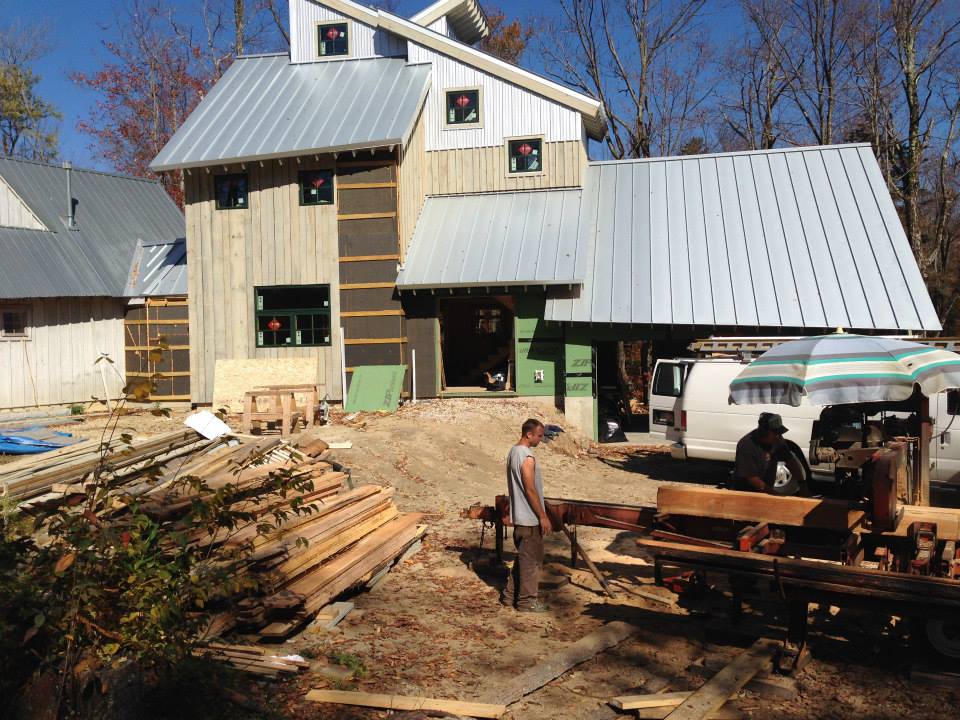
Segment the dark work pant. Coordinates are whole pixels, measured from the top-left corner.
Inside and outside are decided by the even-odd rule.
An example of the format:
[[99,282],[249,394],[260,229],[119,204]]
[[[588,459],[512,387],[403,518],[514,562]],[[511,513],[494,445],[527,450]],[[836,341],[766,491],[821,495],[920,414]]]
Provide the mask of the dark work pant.
[[530,603],[537,599],[540,575],[542,570],[544,553],[544,541],[539,526],[515,526],[513,535],[517,553],[512,572],[509,577],[505,594],[507,599],[515,602],[519,606]]

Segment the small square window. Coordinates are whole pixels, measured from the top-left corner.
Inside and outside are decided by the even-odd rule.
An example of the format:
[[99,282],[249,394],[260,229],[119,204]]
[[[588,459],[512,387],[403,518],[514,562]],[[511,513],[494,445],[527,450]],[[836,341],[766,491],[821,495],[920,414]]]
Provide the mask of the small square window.
[[300,200],[300,205],[304,206],[315,205],[325,205],[334,203],[334,189],[333,172],[329,170],[309,170],[299,172]]
[[508,154],[509,170],[510,174],[529,173],[538,173],[543,171],[542,156],[542,140],[537,138],[508,140]]
[[248,186],[246,174],[215,175],[215,196],[217,209],[243,209],[248,207]]
[[27,310],[24,308],[4,308],[0,313],[0,336],[7,338],[24,338],[28,336],[28,327]]
[[464,90],[454,90],[446,92],[446,125],[480,125],[480,89],[466,89]]
[[318,24],[318,55],[321,57],[336,56],[344,56],[349,54],[348,23]]

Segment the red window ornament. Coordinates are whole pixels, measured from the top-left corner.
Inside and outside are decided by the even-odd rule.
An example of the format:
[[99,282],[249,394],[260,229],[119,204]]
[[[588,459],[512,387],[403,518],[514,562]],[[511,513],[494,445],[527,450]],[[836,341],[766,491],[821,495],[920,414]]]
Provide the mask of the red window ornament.
[[458,108],[462,109],[469,105],[470,105],[471,101],[469,97],[465,95],[462,95],[455,99],[455,103]]
[[340,35],[340,31],[333,27],[332,27],[327,30],[326,34],[326,38],[330,41],[334,41],[338,39]]
[[325,184],[325,178],[321,177],[315,177],[311,182],[314,188],[318,189]]
[[275,332],[281,329],[281,322],[274,317],[267,324],[267,328],[271,331]]
[[516,149],[519,154],[525,157],[533,152],[533,148],[528,143],[524,143]]

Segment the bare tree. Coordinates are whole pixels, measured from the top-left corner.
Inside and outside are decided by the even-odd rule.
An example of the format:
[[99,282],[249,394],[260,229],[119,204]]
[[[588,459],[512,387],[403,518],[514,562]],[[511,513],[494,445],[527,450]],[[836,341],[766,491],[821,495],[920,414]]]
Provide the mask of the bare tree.
[[[678,150],[676,128],[690,124],[692,114],[703,106],[710,93],[702,88],[700,71],[704,62],[703,44],[697,36],[697,24],[706,0],[560,0],[560,20],[541,35],[540,50],[547,72],[556,78],[600,100],[609,120],[609,132],[605,143],[614,158],[641,157]],[[692,57],[681,52],[684,47],[699,47]],[[671,130],[669,138],[663,135],[665,129]]]
[[719,104],[726,132],[720,131],[721,138],[733,134],[734,142],[726,142],[727,149],[768,149],[774,147],[785,129],[780,116],[782,101],[791,81],[785,76],[783,63],[780,56],[784,44],[781,38],[785,22],[774,3],[759,3],[750,1],[743,4],[751,33],[744,38],[742,45],[728,50],[723,61],[723,76],[728,79],[727,86],[732,88],[722,95]]
[[941,79],[942,65],[951,61],[955,49],[960,41],[960,18],[944,18],[941,0],[890,0],[890,10],[893,32],[893,48],[899,69],[907,117],[907,126],[902,148],[904,164],[901,182],[904,206],[904,221],[907,234],[922,271],[927,270],[923,251],[920,202],[922,161],[938,118],[931,110],[930,103]]
[[285,15],[283,10],[288,4],[282,0],[262,0],[264,10],[272,19],[276,28],[286,47],[289,48],[290,42],[290,37],[285,20]]

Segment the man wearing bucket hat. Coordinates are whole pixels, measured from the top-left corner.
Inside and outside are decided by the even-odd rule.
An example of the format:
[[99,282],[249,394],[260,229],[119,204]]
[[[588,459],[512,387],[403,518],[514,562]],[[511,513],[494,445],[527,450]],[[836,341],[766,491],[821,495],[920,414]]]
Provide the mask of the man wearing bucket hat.
[[782,436],[789,430],[783,425],[781,416],[773,413],[762,413],[759,418],[757,427],[742,438],[737,444],[734,474],[734,489],[739,490],[771,493],[773,489],[775,480],[778,460],[783,458],[789,452]]

